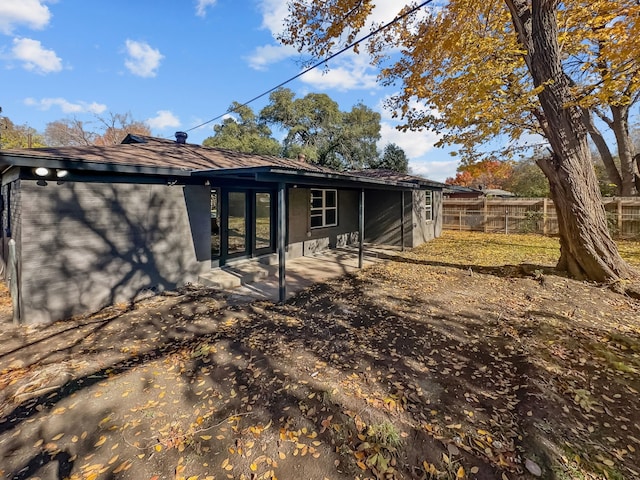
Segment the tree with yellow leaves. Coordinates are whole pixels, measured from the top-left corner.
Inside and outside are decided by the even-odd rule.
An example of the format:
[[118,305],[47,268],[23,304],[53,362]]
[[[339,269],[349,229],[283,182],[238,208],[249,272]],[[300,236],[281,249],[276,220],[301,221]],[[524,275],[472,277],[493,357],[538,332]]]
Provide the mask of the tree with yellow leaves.
[[[638,274],[623,261],[608,231],[605,213],[591,159],[589,140],[593,115],[597,108],[631,105],[639,93],[636,52],[640,50],[638,21],[640,6],[636,0],[571,0],[562,2],[557,0],[452,0],[413,11],[369,39],[367,47],[374,63],[380,67],[380,82],[401,85],[401,89],[387,104],[404,122],[403,129],[432,129],[442,134],[442,144],[461,143],[463,155],[471,155],[478,145],[502,135],[514,141],[529,133],[542,134],[550,152],[536,161],[548,179],[559,219],[561,251],[558,267],[575,277],[605,282],[636,278]],[[375,7],[374,0],[293,0],[289,7],[289,16],[280,40],[322,58],[343,42],[348,45],[366,27]],[[406,6],[399,14],[409,12],[412,8]],[[414,108],[417,100],[426,108]]]

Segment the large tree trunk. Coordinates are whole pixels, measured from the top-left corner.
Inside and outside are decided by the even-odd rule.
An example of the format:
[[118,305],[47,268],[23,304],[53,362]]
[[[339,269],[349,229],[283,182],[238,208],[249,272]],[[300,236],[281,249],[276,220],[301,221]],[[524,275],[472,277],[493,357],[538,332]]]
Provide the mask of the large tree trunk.
[[593,119],[593,115],[590,110],[583,109],[583,117],[587,130],[599,153],[601,159],[605,167],[610,183],[616,186],[616,194],[620,196],[622,189],[622,178],[619,172],[607,143],[602,134],[595,124]]
[[613,119],[612,124],[612,129],[615,135],[618,148],[618,155],[620,160],[622,179],[622,189],[621,194],[624,196],[634,196],[638,194],[638,190],[636,186],[636,182],[638,171],[634,158],[633,145],[630,138],[628,120],[629,107],[626,105],[611,105],[611,110]]
[[612,239],[607,228],[606,216],[592,163],[588,142],[588,133],[582,117],[582,110],[573,103],[568,79],[562,68],[556,17],[557,0],[505,0],[511,11],[517,32],[527,51],[525,59],[535,85],[544,87],[538,95],[544,116],[540,121],[553,153],[552,157],[538,162],[549,181],[558,217],[561,249],[561,256],[558,267],[567,271],[574,277],[602,282],[609,282],[634,276],[634,272],[620,256],[616,244]]

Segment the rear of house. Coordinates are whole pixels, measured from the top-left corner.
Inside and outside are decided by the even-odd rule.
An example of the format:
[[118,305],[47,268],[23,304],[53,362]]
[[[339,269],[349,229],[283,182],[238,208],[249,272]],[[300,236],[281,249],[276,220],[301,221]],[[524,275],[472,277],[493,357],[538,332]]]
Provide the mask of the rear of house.
[[2,256],[4,273],[12,288],[15,320],[26,323],[49,322],[96,310],[115,303],[132,301],[140,295],[174,288],[197,280],[204,274],[241,260],[275,253],[282,244],[288,259],[362,241],[410,248],[441,234],[441,185],[423,180],[339,173],[301,161],[244,154],[146,137],[129,136],[121,146],[0,151],[2,174]]

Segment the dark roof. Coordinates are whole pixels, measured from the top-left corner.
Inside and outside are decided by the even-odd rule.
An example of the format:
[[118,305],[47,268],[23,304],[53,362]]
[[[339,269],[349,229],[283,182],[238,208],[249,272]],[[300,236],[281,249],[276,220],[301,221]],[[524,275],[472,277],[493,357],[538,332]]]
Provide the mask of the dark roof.
[[[237,168],[249,168],[266,166],[323,173],[336,173],[332,170],[298,160],[287,159],[271,156],[248,154],[217,148],[210,148],[192,144],[179,144],[174,141],[154,138],[128,135],[123,144],[104,146],[82,146],[9,150],[0,150],[0,165],[17,164],[6,157],[27,159],[52,160],[71,162],[118,165],[164,168],[191,171]],[[130,141],[142,138],[143,142]]]
[[250,177],[259,181],[286,181],[294,183],[301,182],[311,185],[325,185],[330,181],[332,185],[355,186],[380,186],[407,189],[442,185],[419,177],[413,177],[392,172],[385,175],[364,174],[360,172],[340,172],[300,160],[244,153],[218,148],[212,148],[191,144],[181,144],[172,140],[136,135],[128,135],[121,144],[105,146],[82,146],[9,150],[0,150],[0,169],[4,170],[7,166],[60,168],[99,172],[157,175],[244,178]]
[[365,170],[350,171],[351,174],[362,177],[373,178],[383,180],[407,183],[413,183],[422,186],[435,187],[444,188],[445,184],[427,179],[423,177],[414,175],[407,174],[387,169],[363,169]]
[[447,184],[444,189],[445,193],[456,193],[475,194],[482,195],[482,190],[469,187],[461,186],[457,185]]

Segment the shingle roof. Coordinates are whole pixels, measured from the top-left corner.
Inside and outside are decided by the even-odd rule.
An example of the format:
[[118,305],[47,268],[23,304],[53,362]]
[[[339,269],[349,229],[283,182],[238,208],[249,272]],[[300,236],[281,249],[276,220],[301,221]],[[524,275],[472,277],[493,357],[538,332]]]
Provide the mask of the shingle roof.
[[423,177],[402,173],[393,170],[385,169],[366,169],[364,170],[350,171],[351,174],[363,177],[373,178],[390,181],[409,183],[415,183],[424,186],[443,187],[446,185],[444,184],[427,179]]
[[280,158],[272,156],[248,154],[217,148],[210,148],[192,144],[179,144],[174,141],[154,138],[137,136],[133,139],[143,139],[142,143],[131,141],[117,145],[101,146],[82,146],[12,150],[0,150],[0,164],[7,163],[1,158],[7,156],[48,160],[59,160],[75,162],[179,169],[188,171],[266,167],[278,167],[288,169],[324,173],[336,173],[333,170],[298,160]]

